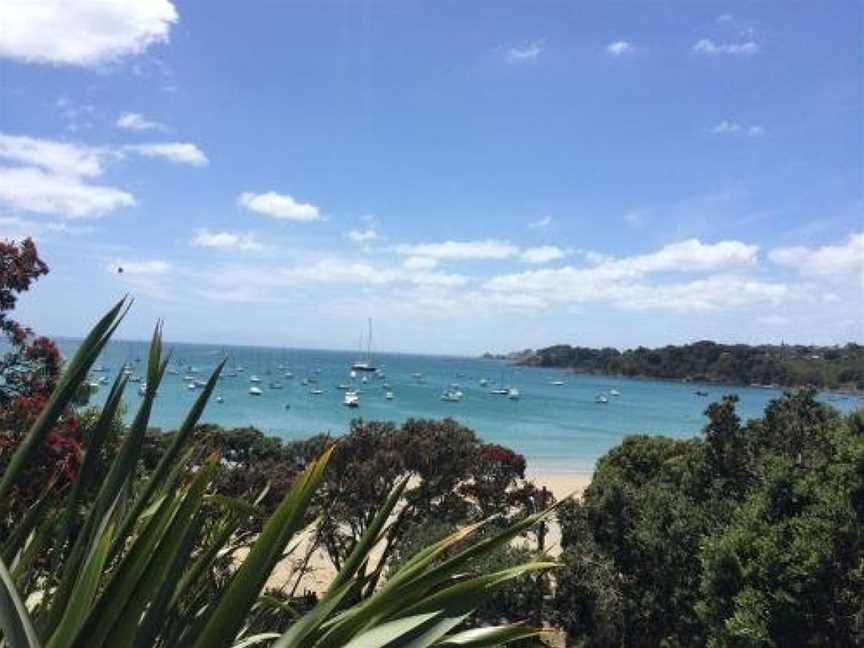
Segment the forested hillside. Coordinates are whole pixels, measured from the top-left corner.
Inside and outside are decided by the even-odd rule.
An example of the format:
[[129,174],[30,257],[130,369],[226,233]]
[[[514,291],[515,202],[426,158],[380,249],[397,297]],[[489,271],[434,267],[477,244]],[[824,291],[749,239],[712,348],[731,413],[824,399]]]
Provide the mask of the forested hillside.
[[790,386],[814,386],[819,388],[864,390],[864,345],[850,343],[841,347],[827,347],[796,345],[726,345],[706,340],[691,344],[650,349],[643,347],[622,351],[612,348],[596,349],[566,345],[556,345],[522,356],[521,364],[536,366],[570,368],[576,371],[656,378],[763,385]]

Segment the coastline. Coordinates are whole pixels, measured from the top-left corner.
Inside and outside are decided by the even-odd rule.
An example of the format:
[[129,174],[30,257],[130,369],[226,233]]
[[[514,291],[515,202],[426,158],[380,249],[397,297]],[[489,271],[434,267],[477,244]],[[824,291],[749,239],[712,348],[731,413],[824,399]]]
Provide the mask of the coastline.
[[576,472],[570,473],[539,468],[533,469],[529,467],[526,471],[526,478],[539,487],[544,486],[549,489],[557,500],[573,495],[578,498],[592,481],[592,474]]
[[864,390],[853,387],[817,387],[812,385],[796,384],[761,384],[715,380],[703,377],[696,379],[653,376],[646,374],[632,374],[612,373],[565,366],[545,365],[509,360],[510,366],[522,368],[552,370],[557,370],[575,375],[594,376],[604,377],[613,379],[652,382],[661,382],[677,384],[688,384],[706,386],[737,387],[772,390],[783,392],[790,390],[797,390],[812,387],[820,394],[835,395],[864,399]]

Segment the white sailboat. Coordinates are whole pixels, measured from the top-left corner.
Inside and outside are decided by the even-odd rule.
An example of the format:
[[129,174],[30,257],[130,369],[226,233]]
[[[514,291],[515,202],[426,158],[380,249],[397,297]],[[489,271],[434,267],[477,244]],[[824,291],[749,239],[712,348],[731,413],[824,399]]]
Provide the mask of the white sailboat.
[[361,372],[376,372],[377,370],[372,361],[371,355],[372,333],[372,321],[370,317],[368,321],[368,333],[366,355],[365,359],[359,360],[354,362],[351,367],[352,371]]

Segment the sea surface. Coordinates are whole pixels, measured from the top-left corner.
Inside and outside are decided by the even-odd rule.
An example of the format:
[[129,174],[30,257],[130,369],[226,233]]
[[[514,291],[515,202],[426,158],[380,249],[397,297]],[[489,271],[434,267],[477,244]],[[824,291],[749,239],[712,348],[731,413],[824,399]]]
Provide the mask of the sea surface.
[[[362,393],[360,408],[350,410],[342,405],[344,392],[336,387],[349,381],[350,364],[359,358],[356,352],[183,344],[165,344],[173,352],[170,366],[178,375],[166,374],[156,400],[150,424],[168,430],[178,427],[199,392],[188,388],[187,374],[205,380],[223,356],[228,356],[227,372],[245,370],[221,380],[201,420],[228,426],[255,426],[266,434],[288,439],[300,439],[319,433],[344,434],[352,417],[400,422],[412,417],[451,417],[476,431],[484,440],[505,445],[525,455],[532,472],[590,474],[597,459],[631,433],[661,434],[683,439],[699,434],[706,422],[704,412],[709,403],[730,392],[740,396],[739,413],[743,419],[760,416],[768,402],[782,394],[773,389],[574,374],[563,370],[518,367],[504,361],[457,357],[376,353],[372,361],[387,375],[384,380],[369,376],[367,384],[356,382]],[[146,374],[146,342],[110,342],[98,362],[106,371],[92,374],[112,379],[127,361],[140,377]],[[827,394],[821,396],[843,412],[864,406],[864,399]],[[465,398],[460,402],[440,401],[441,392],[457,383]],[[518,401],[488,393],[500,385],[517,388],[522,396]],[[137,383],[128,385],[128,419],[133,416],[139,399]],[[58,342],[66,358],[78,347],[75,340],[62,339]],[[260,376],[262,396],[250,396],[250,376]],[[100,405],[108,393],[108,385],[101,387],[91,402]],[[386,400],[384,382],[391,386],[395,399]],[[598,394],[606,394],[608,405],[594,402]],[[303,386],[303,379],[317,379],[319,384]],[[321,395],[309,394],[313,385],[324,391]],[[270,388],[271,381],[281,382],[282,389]],[[484,378],[491,382],[484,388],[479,381]],[[707,398],[694,392],[707,391]]]

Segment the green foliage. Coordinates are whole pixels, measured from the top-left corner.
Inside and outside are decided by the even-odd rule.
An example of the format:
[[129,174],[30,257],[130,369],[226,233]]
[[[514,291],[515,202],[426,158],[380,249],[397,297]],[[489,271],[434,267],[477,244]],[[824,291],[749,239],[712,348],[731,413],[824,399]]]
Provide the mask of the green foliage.
[[702,439],[678,441],[661,437],[630,437],[600,460],[594,478],[581,503],[568,504],[559,512],[565,550],[555,605],[558,620],[574,642],[592,646],[693,645],[730,646],[859,645],[864,639],[864,412],[845,417],[815,400],[814,392],[804,390],[770,403],[763,418],[742,424],[735,413],[736,398],[728,398],[707,408],[709,421]]
[[692,344],[651,349],[640,347],[622,352],[612,348],[596,349],[558,345],[539,350],[521,359],[521,363],[549,367],[563,367],[591,373],[601,373],[669,379],[679,379],[746,384],[775,385],[792,387],[810,385],[822,388],[864,390],[864,346],[853,343],[840,347],[825,347],[798,345],[726,345],[708,341],[701,341]]
[[[463,625],[483,600],[508,583],[556,566],[523,552],[513,564],[484,563],[486,557],[507,551],[512,541],[543,522],[553,509],[519,515],[515,522],[479,535],[483,522],[457,530],[435,543],[417,550],[380,582],[381,570],[367,574],[371,549],[388,539],[398,504],[404,510],[405,476],[364,493],[359,500],[365,523],[340,555],[340,571],[320,601],[287,598],[264,587],[275,565],[297,545],[296,538],[315,517],[336,506],[323,486],[331,464],[352,465],[345,449],[322,438],[300,447],[284,448],[260,439],[223,459],[219,441],[199,444],[203,435],[195,428],[222,370],[218,366],[176,434],[156,445],[158,460],[145,462],[149,416],[166,366],[159,324],[154,333],[149,356],[146,393],[130,426],[117,428],[125,380],[119,375],[101,412],[92,411],[85,422],[84,459],[67,492],[49,492],[30,506],[22,520],[3,515],[4,542],[0,554],[0,644],[16,648],[140,648],[159,646],[207,648],[271,644],[281,648],[398,645],[431,646],[489,646],[539,636],[539,631],[516,624],[466,630]],[[22,439],[0,479],[0,510],[14,510],[17,483],[57,417],[67,406],[126,310],[122,301],[100,321],[82,345],[30,429],[19,431]],[[270,489],[255,479],[237,484],[226,478],[244,462],[255,463],[262,449],[283,459],[291,458],[296,467],[274,506],[263,506]],[[480,457],[493,462],[477,478],[472,494],[509,485],[512,480],[498,463],[511,460],[520,472],[517,457],[495,448]],[[244,559],[235,557],[239,548],[250,546]],[[343,490],[339,495],[351,502],[351,493]],[[234,486],[220,493],[219,484]]]

